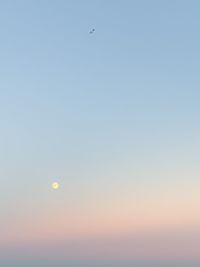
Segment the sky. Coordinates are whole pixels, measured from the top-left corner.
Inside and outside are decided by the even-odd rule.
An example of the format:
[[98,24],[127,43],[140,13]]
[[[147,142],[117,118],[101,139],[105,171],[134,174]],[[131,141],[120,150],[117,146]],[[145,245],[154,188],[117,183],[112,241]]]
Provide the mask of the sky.
[[[199,70],[200,64],[199,1],[191,0],[148,1],[144,0],[84,0],[47,0],[10,0],[0,2],[0,149],[0,263],[7,267],[30,266],[66,266],[66,262],[72,262],[70,266],[74,266],[75,262],[100,265],[109,262],[116,266],[123,262],[144,266],[153,266],[157,263],[174,267],[181,262],[193,267],[199,266],[200,228],[200,171],[199,167],[200,145],[200,126],[199,122],[200,110],[200,81]],[[59,190],[52,190],[51,183],[57,180],[61,186]],[[88,34],[94,27],[95,33]]]

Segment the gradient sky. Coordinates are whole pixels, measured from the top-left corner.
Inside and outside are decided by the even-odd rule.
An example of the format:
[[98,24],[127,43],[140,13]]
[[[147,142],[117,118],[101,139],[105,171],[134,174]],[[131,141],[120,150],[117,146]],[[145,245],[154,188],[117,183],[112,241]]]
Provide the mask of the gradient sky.
[[[64,261],[111,261],[188,262],[192,263],[200,262],[199,248],[200,244],[200,170],[199,166],[200,150],[200,74],[200,37],[199,33],[200,21],[200,2],[192,0],[141,1],[121,0],[84,0],[47,0],[0,1],[0,146],[1,150],[0,157],[0,262],[12,262],[15,266],[20,261],[26,261],[25,266],[43,266],[41,262]],[[62,184],[59,191],[51,190],[51,183],[56,180]],[[96,29],[93,35],[88,34],[92,27]]]

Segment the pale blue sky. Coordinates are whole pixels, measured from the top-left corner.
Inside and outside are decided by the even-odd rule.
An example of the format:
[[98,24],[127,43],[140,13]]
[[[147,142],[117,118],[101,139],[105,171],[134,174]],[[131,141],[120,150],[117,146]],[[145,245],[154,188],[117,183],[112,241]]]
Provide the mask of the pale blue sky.
[[[158,200],[166,188],[171,188],[175,184],[174,195],[181,184],[185,191],[188,187],[193,194],[200,184],[199,179],[199,154],[200,81],[199,70],[200,64],[199,1],[127,1],[106,1],[84,1],[11,0],[0,2],[0,131],[0,180],[2,187],[0,197],[1,219],[3,227],[18,219],[15,203],[17,203],[21,220],[26,212],[33,217],[54,205],[49,185],[57,178],[63,186],[58,201],[64,212],[66,204],[69,210],[81,208],[83,204],[94,200],[94,205],[103,198],[105,202],[113,198],[120,199],[128,195],[128,202],[134,201],[133,192],[137,199],[145,195],[151,199],[155,192],[159,192]],[[88,34],[92,28],[97,29],[93,35]]]
[[[1,61],[0,67],[1,75],[1,85],[0,98],[2,163],[5,168],[12,166],[33,167],[37,169],[37,164],[49,169],[49,163],[52,167],[52,176],[62,174],[61,167],[69,161],[69,165],[83,162],[88,156],[90,160],[111,158],[132,160],[126,153],[132,153],[138,158],[136,151],[146,153],[146,147],[152,153],[160,147],[167,148],[169,144],[195,146],[199,135],[199,64],[199,1],[55,1],[1,1],[0,6],[1,41],[0,45]],[[93,27],[97,29],[93,36],[87,33]],[[161,142],[158,148],[157,142]]]

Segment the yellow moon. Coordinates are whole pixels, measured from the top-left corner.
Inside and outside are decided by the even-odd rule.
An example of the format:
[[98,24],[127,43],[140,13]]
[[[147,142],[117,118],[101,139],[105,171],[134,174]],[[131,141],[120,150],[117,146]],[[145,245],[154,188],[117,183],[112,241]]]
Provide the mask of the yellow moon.
[[53,184],[52,182],[52,187],[55,191],[56,190],[60,188],[60,184],[58,182],[54,182]]

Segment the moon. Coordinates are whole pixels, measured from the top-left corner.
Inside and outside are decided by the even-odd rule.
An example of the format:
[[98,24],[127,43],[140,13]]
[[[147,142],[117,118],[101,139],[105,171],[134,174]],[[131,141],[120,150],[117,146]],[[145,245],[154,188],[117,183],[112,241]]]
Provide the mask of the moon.
[[52,189],[56,190],[60,188],[60,184],[57,182],[53,182],[52,185]]

